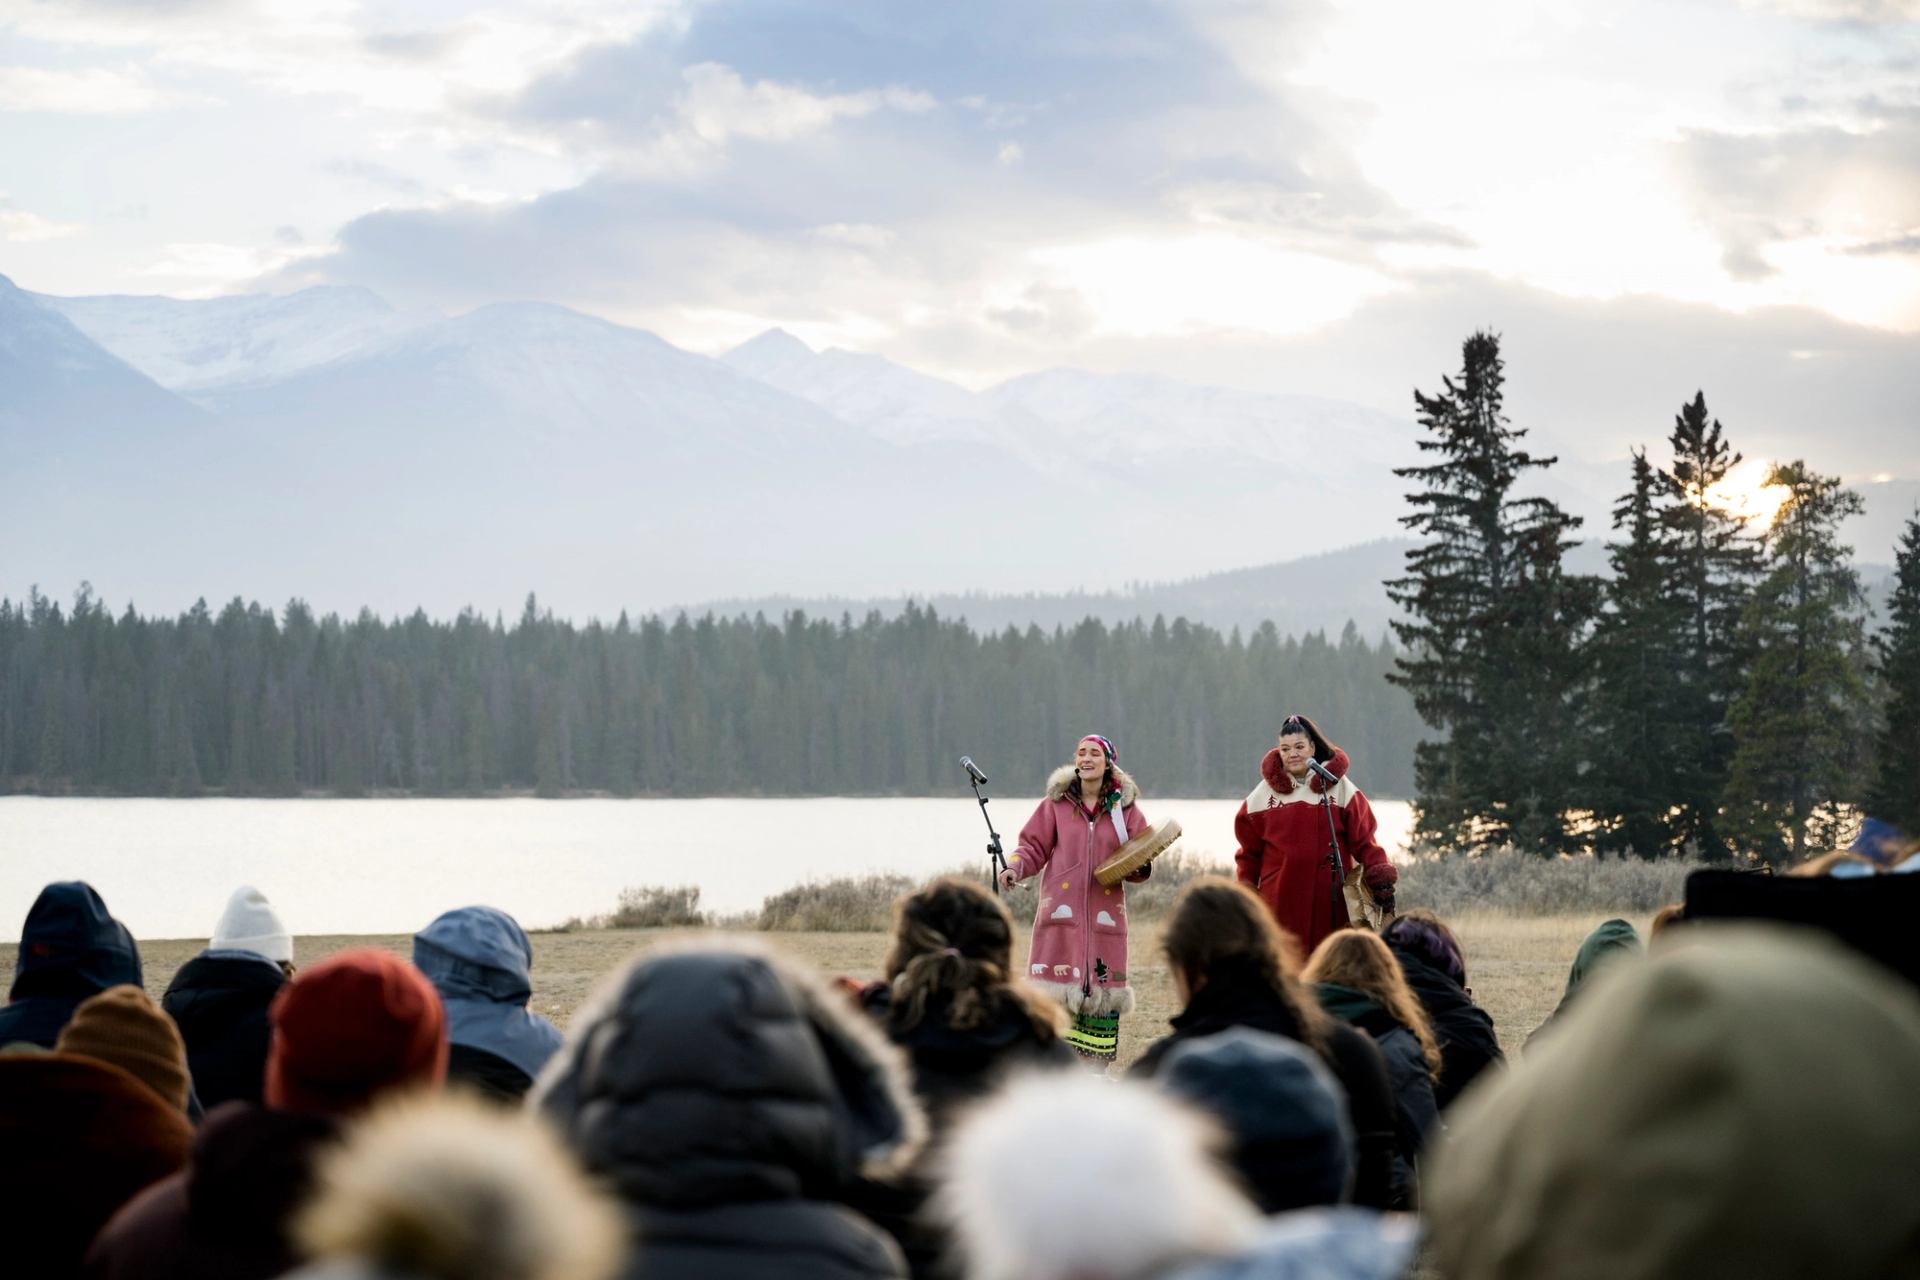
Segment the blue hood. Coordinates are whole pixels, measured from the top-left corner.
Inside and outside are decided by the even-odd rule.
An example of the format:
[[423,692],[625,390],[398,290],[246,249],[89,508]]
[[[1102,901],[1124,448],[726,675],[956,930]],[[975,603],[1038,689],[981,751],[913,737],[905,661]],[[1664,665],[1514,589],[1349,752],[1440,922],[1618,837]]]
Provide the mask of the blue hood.
[[447,1008],[451,1043],[492,1052],[534,1077],[561,1043],[561,1034],[548,1020],[524,1008],[532,993],[531,974],[532,947],[524,931],[509,914],[491,907],[475,906],[447,911],[414,937],[413,962],[433,983]]
[[142,970],[136,943],[124,925],[111,916],[98,893],[86,882],[57,882],[44,888],[28,913],[22,932],[12,998],[41,994],[55,994],[89,996],[116,984],[142,985]]
[[21,934],[15,977],[10,992],[10,1004],[0,1011],[0,1043],[23,1040],[50,1046],[78,1003],[109,987],[122,984],[144,985],[137,946],[127,928],[109,914],[102,899],[90,885],[79,881],[48,884],[30,909]]

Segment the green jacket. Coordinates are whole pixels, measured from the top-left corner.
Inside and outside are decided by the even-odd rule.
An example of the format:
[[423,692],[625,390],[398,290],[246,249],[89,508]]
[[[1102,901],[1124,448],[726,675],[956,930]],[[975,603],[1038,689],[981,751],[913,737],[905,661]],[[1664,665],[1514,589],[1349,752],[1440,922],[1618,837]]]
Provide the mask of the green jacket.
[[1913,1089],[1920,1078],[1920,996],[1891,973],[1814,934],[1778,927],[1698,923],[1652,957],[1593,990],[1573,1016],[1504,1079],[1479,1083],[1450,1112],[1450,1140],[1438,1144],[1425,1194],[1436,1264],[1452,1280],[1657,1280],[1733,1276],[1886,1277],[1920,1275],[1920,1202],[1913,1179],[1920,1125]]

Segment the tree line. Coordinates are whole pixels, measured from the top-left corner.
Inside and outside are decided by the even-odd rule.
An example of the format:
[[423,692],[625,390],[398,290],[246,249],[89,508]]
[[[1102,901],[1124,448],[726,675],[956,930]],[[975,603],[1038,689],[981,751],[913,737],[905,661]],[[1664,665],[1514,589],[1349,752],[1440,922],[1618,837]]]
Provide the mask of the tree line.
[[1741,460],[1700,392],[1680,407],[1660,457],[1638,448],[1612,519],[1608,576],[1569,573],[1563,561],[1581,521],[1528,485],[1556,460],[1531,454],[1503,410],[1504,367],[1497,335],[1478,332],[1463,343],[1461,369],[1434,396],[1415,391],[1426,461],[1395,473],[1412,482],[1406,524],[1423,538],[1388,591],[1408,616],[1394,627],[1404,646],[1388,679],[1407,690],[1431,731],[1415,749],[1416,833],[1441,848],[1486,849],[1510,844],[1545,854],[1575,850],[1782,859],[1837,846],[1866,812],[1920,835],[1920,513],[1906,525],[1886,627],[1870,639],[1865,596],[1838,527],[1862,508],[1859,496],[1800,460],[1773,465],[1765,483],[1784,500],[1768,526],[1756,528],[1729,507],[1722,487]]
[[1311,713],[1355,754],[1357,779],[1379,795],[1408,795],[1417,720],[1410,697],[1384,680],[1398,655],[1390,639],[1283,635],[1269,622],[1243,637],[1174,619],[981,633],[918,605],[893,618],[648,617],[577,625],[541,610],[533,596],[512,625],[467,611],[452,619],[319,616],[297,599],[278,612],[236,599],[215,613],[203,601],[175,618],[113,612],[83,586],[67,609],[34,590],[23,603],[0,602],[0,788],[12,792],[194,795],[595,793],[676,796],[966,793],[958,756],[969,752],[992,776],[996,794],[1033,795],[1086,731],[1109,735],[1148,794],[1230,796],[1248,791],[1283,716]]

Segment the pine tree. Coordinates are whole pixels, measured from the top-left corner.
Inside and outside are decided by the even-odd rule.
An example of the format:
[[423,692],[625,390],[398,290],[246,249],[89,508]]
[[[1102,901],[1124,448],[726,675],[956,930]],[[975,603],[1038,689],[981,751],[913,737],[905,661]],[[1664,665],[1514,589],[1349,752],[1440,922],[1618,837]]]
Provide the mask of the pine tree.
[[1868,699],[1865,677],[1865,599],[1847,547],[1838,542],[1839,523],[1865,509],[1858,495],[1798,461],[1773,468],[1767,484],[1785,487],[1789,495],[1767,535],[1765,572],[1743,616],[1744,640],[1754,655],[1743,693],[1728,714],[1735,744],[1726,796],[1727,828],[1743,847],[1767,858],[1799,857],[1837,838],[1841,806],[1862,799]]
[[1605,589],[1606,608],[1598,620],[1591,643],[1594,683],[1586,736],[1590,749],[1588,801],[1597,823],[1596,849],[1650,857],[1674,850],[1681,840],[1671,816],[1680,799],[1672,765],[1678,740],[1686,736],[1672,714],[1681,689],[1676,660],[1686,623],[1685,606],[1674,590],[1674,544],[1659,507],[1663,481],[1641,449],[1632,457],[1633,486],[1613,510],[1613,526],[1625,539],[1608,545],[1613,573]]
[[1742,691],[1752,655],[1745,647],[1742,617],[1760,571],[1760,546],[1739,517],[1723,508],[1714,492],[1743,458],[1724,441],[1721,423],[1710,417],[1703,393],[1697,392],[1676,417],[1669,439],[1673,462],[1661,475],[1667,491],[1663,513],[1673,551],[1673,586],[1685,615],[1674,669],[1677,676],[1664,711],[1673,733],[1666,762],[1674,787],[1674,833],[1679,843],[1709,858],[1724,858],[1728,852],[1718,816],[1734,746],[1727,713]]
[[1889,618],[1887,629],[1874,638],[1884,696],[1882,728],[1878,736],[1874,782],[1868,798],[1867,812],[1911,834],[1920,834],[1920,512],[1909,518],[1897,555],[1894,589],[1888,602]]
[[1414,392],[1422,427],[1421,451],[1441,455],[1436,463],[1395,470],[1419,486],[1407,498],[1416,510],[1401,521],[1425,539],[1408,554],[1408,576],[1387,583],[1390,595],[1410,616],[1394,628],[1407,647],[1389,678],[1408,689],[1424,722],[1447,735],[1416,748],[1417,831],[1446,846],[1488,847],[1513,841],[1545,853],[1570,844],[1568,815],[1577,803],[1578,771],[1572,732],[1582,677],[1581,637],[1597,606],[1597,583],[1563,571],[1562,558],[1580,521],[1546,498],[1515,496],[1520,478],[1557,460],[1534,457],[1515,446],[1527,433],[1510,425],[1503,411],[1503,368],[1497,335],[1479,332],[1465,340],[1460,380],[1448,377],[1438,397]]

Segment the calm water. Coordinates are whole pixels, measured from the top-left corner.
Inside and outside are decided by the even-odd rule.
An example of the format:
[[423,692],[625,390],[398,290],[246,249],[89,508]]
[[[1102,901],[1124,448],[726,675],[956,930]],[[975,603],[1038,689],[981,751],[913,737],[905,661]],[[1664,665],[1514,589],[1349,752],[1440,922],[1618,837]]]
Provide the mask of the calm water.
[[[450,906],[484,903],[504,908],[530,927],[610,911],[624,886],[695,883],[707,908],[730,912],[756,908],[767,894],[812,878],[886,870],[922,876],[972,860],[984,870],[985,828],[970,795],[956,799],[434,800],[225,800],[0,798],[0,938],[15,939],[34,896],[49,880],[84,879],[93,884],[138,938],[205,938],[233,886],[250,882],[265,891],[294,933],[410,933]],[[1186,832],[1178,847],[1230,859],[1235,800],[1159,800],[1143,804],[1151,818],[1176,817]],[[1411,815],[1405,802],[1377,801],[1382,844],[1396,857],[1403,854]],[[1036,801],[996,798],[990,809],[1008,849]]]

